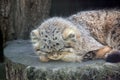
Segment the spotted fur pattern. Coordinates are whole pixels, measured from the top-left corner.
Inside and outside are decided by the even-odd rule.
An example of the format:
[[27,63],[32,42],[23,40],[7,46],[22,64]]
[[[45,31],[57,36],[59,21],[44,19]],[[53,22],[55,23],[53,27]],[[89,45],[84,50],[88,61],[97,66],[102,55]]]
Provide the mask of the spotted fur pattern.
[[49,19],[45,21],[36,29],[31,31],[31,41],[36,52],[40,58],[40,60],[46,62],[50,60],[61,60],[69,62],[74,62],[78,61],[80,62],[86,60],[90,60],[98,58],[105,58],[114,51],[120,50],[120,11],[118,10],[95,10],[91,11],[86,11],[80,12],[69,17],[65,19],[63,18],[56,17]]

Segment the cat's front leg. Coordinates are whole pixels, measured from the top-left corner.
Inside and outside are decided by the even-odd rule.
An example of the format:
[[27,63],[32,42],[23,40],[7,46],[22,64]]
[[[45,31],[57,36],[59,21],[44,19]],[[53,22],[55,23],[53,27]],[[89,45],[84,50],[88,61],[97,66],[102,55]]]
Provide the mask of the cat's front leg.
[[41,54],[39,57],[40,61],[44,62],[48,62],[50,59],[45,55]]
[[82,60],[82,56],[77,55],[73,53],[69,53],[63,52],[64,55],[63,56],[61,59],[62,61],[69,62],[81,62]]

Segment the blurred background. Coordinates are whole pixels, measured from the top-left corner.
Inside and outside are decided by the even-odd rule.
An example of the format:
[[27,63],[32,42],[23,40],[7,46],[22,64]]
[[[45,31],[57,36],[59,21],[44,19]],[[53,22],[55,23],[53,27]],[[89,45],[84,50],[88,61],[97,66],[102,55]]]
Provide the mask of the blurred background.
[[76,13],[80,11],[88,10],[103,9],[112,9],[116,8],[119,9],[120,7],[120,0],[52,0],[52,3],[50,12],[50,16],[68,16]]
[[67,17],[80,11],[90,10],[105,9],[119,9],[120,7],[120,1],[118,0],[0,0],[0,40],[1,38],[0,47],[0,80],[5,80],[5,73],[4,60],[3,49],[6,45],[5,43],[8,41],[12,40],[23,39],[29,39],[29,34],[31,30],[37,27],[37,25],[41,24],[42,21],[46,19],[54,16]]

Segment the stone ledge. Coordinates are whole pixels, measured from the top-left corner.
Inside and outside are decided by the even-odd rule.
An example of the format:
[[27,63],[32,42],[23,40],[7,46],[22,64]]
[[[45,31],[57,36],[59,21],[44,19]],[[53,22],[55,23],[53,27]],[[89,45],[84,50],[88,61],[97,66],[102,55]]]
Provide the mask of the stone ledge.
[[53,61],[45,63],[39,61],[39,60],[35,53],[29,40],[16,40],[14,41],[8,42],[6,48],[5,46],[4,52],[6,59],[5,63],[6,67],[6,78],[9,80],[120,80],[120,63],[108,63],[103,60],[99,60],[89,61],[80,63],[76,62],[78,63],[73,62],[75,63],[71,63],[59,61]]

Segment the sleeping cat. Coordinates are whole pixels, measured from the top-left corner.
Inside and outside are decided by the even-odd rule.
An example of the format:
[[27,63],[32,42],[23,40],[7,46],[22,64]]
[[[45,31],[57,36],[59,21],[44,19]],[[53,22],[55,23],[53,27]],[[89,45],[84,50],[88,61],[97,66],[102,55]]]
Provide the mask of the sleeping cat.
[[116,59],[116,56],[120,58],[120,15],[120,11],[118,10],[94,10],[92,11],[86,11],[80,12],[71,16],[67,18],[55,17],[49,19],[45,21],[37,28],[31,31],[31,36],[30,34],[31,40],[31,41],[35,50],[41,61],[46,62],[47,62],[50,60],[62,60],[68,62],[81,62],[85,60],[89,60],[93,59],[102,58],[106,59],[106,61],[111,62],[120,62],[120,59]]

